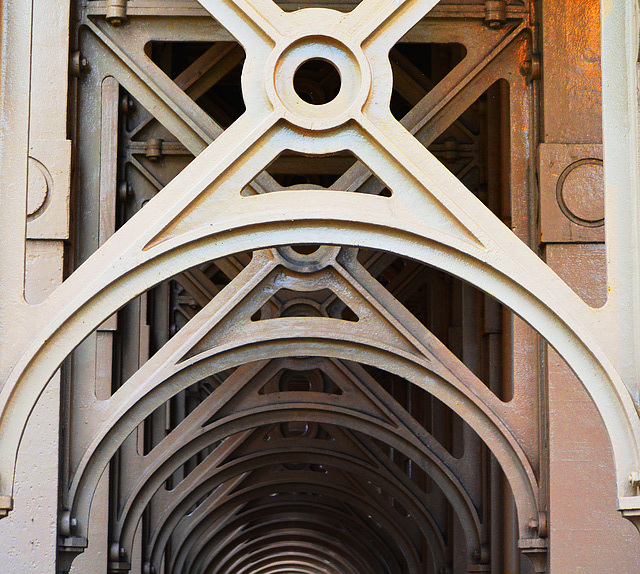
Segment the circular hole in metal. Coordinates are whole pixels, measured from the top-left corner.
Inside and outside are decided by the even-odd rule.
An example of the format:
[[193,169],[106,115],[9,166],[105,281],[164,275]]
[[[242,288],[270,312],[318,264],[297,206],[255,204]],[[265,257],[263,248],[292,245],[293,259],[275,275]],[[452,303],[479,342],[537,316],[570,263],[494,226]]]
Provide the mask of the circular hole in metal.
[[299,66],[294,75],[293,81],[294,89],[298,96],[304,101],[313,105],[322,105],[330,102],[335,99],[340,91],[341,85],[341,77],[337,68],[330,61],[320,58],[313,58],[306,61]]

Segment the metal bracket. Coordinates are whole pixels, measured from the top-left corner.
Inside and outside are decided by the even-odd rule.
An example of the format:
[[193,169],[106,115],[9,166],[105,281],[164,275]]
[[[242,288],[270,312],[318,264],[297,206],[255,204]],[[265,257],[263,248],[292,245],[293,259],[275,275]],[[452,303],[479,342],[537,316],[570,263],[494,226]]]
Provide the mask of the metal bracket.
[[548,547],[547,540],[539,538],[534,538],[532,539],[521,539],[518,541],[518,545],[523,555],[527,556],[532,564],[536,574],[543,574],[546,572]]

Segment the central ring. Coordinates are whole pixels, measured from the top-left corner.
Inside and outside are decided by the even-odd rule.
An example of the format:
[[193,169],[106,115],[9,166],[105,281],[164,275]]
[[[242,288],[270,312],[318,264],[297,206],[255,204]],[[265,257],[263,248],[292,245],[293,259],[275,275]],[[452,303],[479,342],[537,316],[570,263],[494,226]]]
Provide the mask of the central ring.
[[[363,53],[359,49],[357,54],[338,39],[320,34],[306,36],[297,40],[274,53],[271,66],[266,66],[273,71],[273,76],[267,79],[267,90],[275,108],[280,110],[286,120],[299,127],[314,130],[322,130],[340,126],[362,109],[370,89],[371,79],[369,68]],[[296,73],[305,63],[321,60],[333,66],[340,76],[340,88],[335,98],[324,104],[316,105],[302,99],[295,89],[294,80]]]

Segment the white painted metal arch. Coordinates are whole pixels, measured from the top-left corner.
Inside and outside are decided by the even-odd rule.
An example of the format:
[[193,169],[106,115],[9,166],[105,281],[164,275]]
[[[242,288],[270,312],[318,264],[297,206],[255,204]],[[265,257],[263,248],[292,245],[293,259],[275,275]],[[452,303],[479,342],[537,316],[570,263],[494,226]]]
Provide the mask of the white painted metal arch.
[[[348,15],[323,13],[324,22],[319,24],[318,13],[310,10],[286,14],[268,0],[202,2],[243,43],[248,55],[242,82],[248,111],[124,227],[42,304],[26,308],[26,326],[32,339],[28,349],[15,349],[15,369],[0,392],[0,488],[3,495],[11,495],[16,455],[28,416],[51,376],[69,353],[106,318],[132,298],[161,281],[196,264],[241,251],[297,243],[364,246],[396,253],[442,269],[483,289],[514,310],[544,336],[569,363],[597,404],[611,438],[616,463],[618,493],[629,509],[640,508],[640,500],[627,478],[640,467],[640,423],[633,399],[610,355],[599,312],[588,307],[389,114],[388,103],[392,82],[387,50],[436,3],[406,0],[398,5],[382,0],[365,0]],[[390,198],[314,190],[297,190],[242,197],[239,192],[284,149],[320,154],[348,149],[366,163],[393,190]],[[355,83],[321,114],[294,98],[293,87],[280,81],[277,70],[299,57],[299,46],[305,58],[312,53],[330,60],[339,54],[336,66]]]

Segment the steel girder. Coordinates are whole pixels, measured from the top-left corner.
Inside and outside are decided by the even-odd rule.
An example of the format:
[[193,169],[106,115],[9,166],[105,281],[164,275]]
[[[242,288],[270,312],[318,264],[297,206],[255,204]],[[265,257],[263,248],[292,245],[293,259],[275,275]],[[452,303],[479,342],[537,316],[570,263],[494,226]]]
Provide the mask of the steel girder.
[[[281,273],[272,274],[274,260],[267,256],[267,264],[261,273],[255,267],[263,265],[258,257],[236,279],[246,292],[253,286],[244,277],[251,277],[258,285],[265,276],[267,293],[254,300],[248,292],[244,297],[249,310],[233,310],[225,303],[225,319],[220,325],[223,337],[212,349],[201,337],[206,333],[216,340],[217,306],[225,300],[224,290],[165,346],[162,352],[155,355],[111,398],[112,410],[103,402],[104,423],[89,446],[71,485],[69,507],[73,515],[80,518],[80,525],[86,523],[92,494],[105,466],[125,438],[148,416],[173,395],[208,375],[243,363],[295,353],[294,348],[303,346],[307,355],[356,360],[392,371],[424,388],[459,412],[470,409],[464,417],[496,454],[518,495],[516,499],[521,506],[521,517],[536,514],[537,483],[529,464],[513,436],[492,413],[500,409],[502,417],[507,417],[508,410],[498,406],[493,395],[446,349],[408,316],[386,327],[378,320],[393,311],[394,304],[389,300],[374,315],[370,306],[376,297],[358,300],[334,282],[333,288],[358,313],[358,324],[322,318],[284,318],[248,323],[249,317],[268,300],[274,290],[268,287],[270,276],[277,277],[281,286],[289,285]],[[241,412],[246,421],[253,415],[267,421],[278,416],[275,406],[267,403],[263,408],[258,405]],[[229,337],[231,324],[253,347],[249,355],[239,350],[247,347],[246,343],[235,344]],[[366,278],[346,255],[342,269],[352,277]],[[368,282],[369,289],[378,291],[378,301],[389,298],[385,291]],[[315,410],[336,409],[336,402],[325,408],[316,396]],[[348,347],[340,343],[342,329],[348,327]],[[367,340],[366,332],[384,334],[383,339]],[[529,529],[528,519],[522,519],[520,527],[523,537]],[[283,330],[275,330],[271,321],[283,321]],[[222,406],[229,400],[216,395],[215,404]],[[193,332],[199,350],[190,350]],[[495,406],[492,410],[480,402],[479,397]],[[237,291],[233,287],[228,290],[235,299]],[[257,329],[257,338],[251,335],[251,328]],[[314,265],[322,268],[329,260]],[[397,335],[401,323],[403,338]],[[411,349],[422,350],[417,357]],[[301,403],[294,403],[292,408],[300,408]],[[125,396],[131,388],[131,399]],[[324,331],[327,338],[318,336]],[[320,286],[327,284],[320,278]],[[317,420],[318,414],[309,414]],[[217,440],[226,435],[217,435]]]
[[[175,133],[186,149],[199,156],[65,281],[42,305],[17,304],[26,318],[23,337],[7,348],[8,364],[16,364],[2,391],[0,478],[8,512],[18,446],[30,412],[54,372],[79,343],[128,301],[164,280],[207,261],[253,249],[253,261],[208,304],[205,296],[202,310],[110,398],[92,403],[94,432],[65,495],[70,520],[78,520],[78,534],[86,537],[91,501],[98,479],[127,436],[162,404],[196,382],[230,368],[300,354],[358,362],[392,372],[429,391],[462,416],[498,457],[516,497],[520,538],[529,550],[546,546],[529,524],[540,512],[537,478],[510,410],[357,263],[354,251],[325,247],[313,255],[299,256],[278,246],[306,243],[366,247],[405,256],[457,276],[489,293],[522,317],[552,344],[576,372],[599,408],[613,443],[621,508],[630,516],[638,515],[637,488],[627,477],[637,472],[640,428],[633,400],[637,393],[618,364],[604,314],[587,306],[423,147],[455,113],[453,103],[468,100],[505,74],[496,61],[527,41],[523,24],[508,26],[489,52],[471,51],[463,66],[417,103],[400,124],[386,108],[393,83],[387,53],[436,3],[407,0],[399,8],[382,1],[366,0],[346,14],[317,8],[285,13],[267,0],[200,2],[218,21],[207,25],[222,38],[236,38],[248,53],[242,76],[247,112],[225,132],[183,92],[190,87],[169,82],[144,58],[145,41],[159,38],[157,30],[136,35],[103,24],[109,5],[92,1],[84,25],[110,57],[108,70]],[[240,423],[232,417],[185,432],[177,449],[155,450],[156,464],[167,466],[152,482],[140,481],[152,496],[159,484],[194,453],[237,433],[291,420],[290,410],[314,424],[334,424],[367,432],[397,449],[404,446],[414,460],[431,459],[427,465],[435,477],[447,475],[447,456],[407,436],[411,421],[403,420],[404,430],[390,429],[349,411],[353,406],[327,408],[321,397],[309,395],[295,400],[251,404]],[[282,190],[264,170],[283,150],[319,155],[351,150],[359,161],[327,191],[308,186]],[[356,313],[358,321],[350,324],[332,317],[278,317],[254,322],[249,317],[282,288],[301,292],[300,300],[327,311],[303,294],[326,287]],[[289,80],[298,64],[313,55],[332,61],[341,72],[344,88],[335,100],[319,109],[298,99]],[[478,520],[455,472],[441,483],[462,498],[455,510],[467,509],[478,531]],[[353,193],[374,174],[379,180],[372,189],[390,188],[391,197]],[[232,384],[223,383],[208,401],[222,407],[234,397]],[[206,18],[201,8],[178,2],[176,16]],[[155,7],[141,4],[130,8],[129,17],[149,11]],[[271,559],[264,572],[287,568]],[[237,190],[248,187],[256,195],[242,196]],[[202,558],[202,572],[216,571]],[[136,530],[139,512],[127,528]]]

